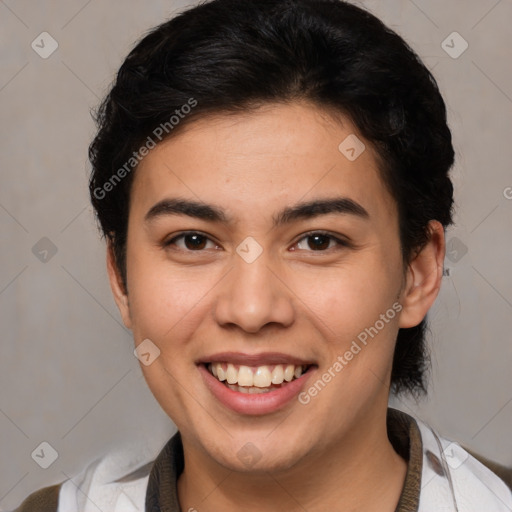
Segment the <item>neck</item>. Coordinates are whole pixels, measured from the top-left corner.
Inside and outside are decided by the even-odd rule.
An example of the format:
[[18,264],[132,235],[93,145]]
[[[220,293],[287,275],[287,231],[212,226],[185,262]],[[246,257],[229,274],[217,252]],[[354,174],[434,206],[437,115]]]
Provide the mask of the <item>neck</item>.
[[178,495],[182,509],[206,512],[222,510],[226,512],[238,511],[242,508],[248,512],[264,510],[280,510],[317,512],[329,509],[357,512],[394,512],[400,497],[408,464],[396,453],[388,439],[384,414],[384,425],[376,421],[366,421],[350,432],[345,432],[342,439],[318,453],[306,457],[284,471],[241,473],[230,470],[205,457],[184,440],[185,469],[178,481]]

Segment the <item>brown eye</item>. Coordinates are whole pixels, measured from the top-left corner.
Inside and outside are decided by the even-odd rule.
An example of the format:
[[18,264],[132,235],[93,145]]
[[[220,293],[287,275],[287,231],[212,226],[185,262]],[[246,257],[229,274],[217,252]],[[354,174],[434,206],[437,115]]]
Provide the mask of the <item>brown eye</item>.
[[[324,252],[328,249],[338,246],[342,246],[347,247],[348,243],[341,240],[327,233],[319,232],[313,232],[305,235],[296,245],[302,250],[308,250],[304,247],[299,247],[303,240],[307,240],[307,247],[313,251]],[[329,245],[334,241],[334,246]]]
[[[206,248],[208,241],[214,243],[201,233],[193,232],[188,233],[183,233],[173,238],[164,244],[165,248],[174,245],[181,249],[188,251],[200,251]],[[176,243],[179,239],[183,239],[184,244],[182,245]]]

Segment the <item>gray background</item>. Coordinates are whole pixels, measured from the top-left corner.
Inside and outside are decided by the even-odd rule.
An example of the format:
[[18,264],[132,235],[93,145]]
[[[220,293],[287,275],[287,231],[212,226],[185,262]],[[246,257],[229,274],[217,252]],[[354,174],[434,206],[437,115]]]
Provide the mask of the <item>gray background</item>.
[[[163,1],[58,1],[0,0],[1,73],[0,78],[1,143],[0,234],[0,319],[3,337],[0,347],[0,508],[14,508],[29,492],[71,477],[104,452],[145,439],[155,455],[175,429],[147,388],[133,351],[131,333],[124,328],[109,289],[104,262],[104,245],[97,232],[87,194],[88,161],[86,151],[95,129],[88,110],[97,105],[131,46],[144,32],[193,2]],[[512,384],[510,331],[512,327],[512,198],[512,146],[511,0],[414,0],[361,1],[407,40],[434,73],[447,103],[458,161],[452,174],[456,192],[456,227],[448,231],[449,252],[442,291],[430,314],[434,380],[428,399],[419,402],[392,400],[395,406],[418,415],[435,426],[439,432],[504,463],[512,465]],[[30,455],[43,440],[50,443],[60,455],[48,469],[39,468]],[[47,60],[40,57],[30,45],[45,30],[58,42],[58,48]],[[440,45],[455,30],[470,44],[459,58],[451,58]],[[41,253],[54,245],[58,252]],[[447,40],[456,51],[461,44]]]

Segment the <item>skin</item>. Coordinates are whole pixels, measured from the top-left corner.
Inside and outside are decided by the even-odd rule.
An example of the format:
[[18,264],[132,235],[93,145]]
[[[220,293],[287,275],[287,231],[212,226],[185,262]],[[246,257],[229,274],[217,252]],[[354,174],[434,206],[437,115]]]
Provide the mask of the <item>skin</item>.
[[[445,251],[444,230],[438,221],[430,221],[431,239],[404,271],[400,251],[397,207],[380,178],[373,149],[346,117],[341,124],[313,104],[299,102],[267,106],[252,114],[220,115],[195,121],[151,151],[141,162],[134,178],[129,216],[127,248],[127,294],[121,284],[110,246],[107,251],[107,267],[114,296],[126,326],[132,329],[136,346],[148,337],[162,352],[149,367],[140,364],[145,378],[157,401],[182,432],[186,467],[177,484],[182,510],[214,511],[257,510],[301,510],[394,511],[404,482],[407,464],[394,450],[386,435],[386,418],[392,358],[398,328],[415,326],[423,319],[439,292]],[[305,358],[318,366],[309,379],[309,387],[347,350],[360,332],[372,325],[398,300],[403,309],[305,406],[294,400],[277,412],[255,416],[236,413],[218,402],[203,383],[195,362],[209,353],[231,351],[253,354],[276,351]],[[369,221],[347,214],[329,214],[272,228],[272,214],[301,201],[334,196],[350,197],[369,212]],[[231,226],[183,216],[162,216],[146,224],[143,217],[154,204],[167,197],[187,198],[217,205],[236,220]],[[356,134],[367,148],[355,161],[348,161],[337,148],[349,134]],[[252,236],[264,251],[253,263],[246,263],[235,250],[247,236]],[[351,243],[346,248],[328,237],[321,251],[303,234],[319,229]],[[188,229],[207,236],[199,251],[183,237],[167,248],[163,244]],[[252,467],[245,466],[236,454],[250,441],[261,458]]]

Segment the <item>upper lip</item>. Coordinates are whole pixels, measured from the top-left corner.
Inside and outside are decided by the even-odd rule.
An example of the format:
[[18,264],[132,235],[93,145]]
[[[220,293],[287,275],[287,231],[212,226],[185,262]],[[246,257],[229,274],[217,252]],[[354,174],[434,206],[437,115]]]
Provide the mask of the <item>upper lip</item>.
[[275,352],[267,352],[255,354],[248,354],[237,352],[224,352],[220,353],[216,353],[205,357],[197,361],[197,364],[203,364],[217,362],[226,362],[238,365],[252,366],[273,365],[283,364],[290,365],[300,365],[304,366],[314,364],[311,360],[308,361],[291,355]]

